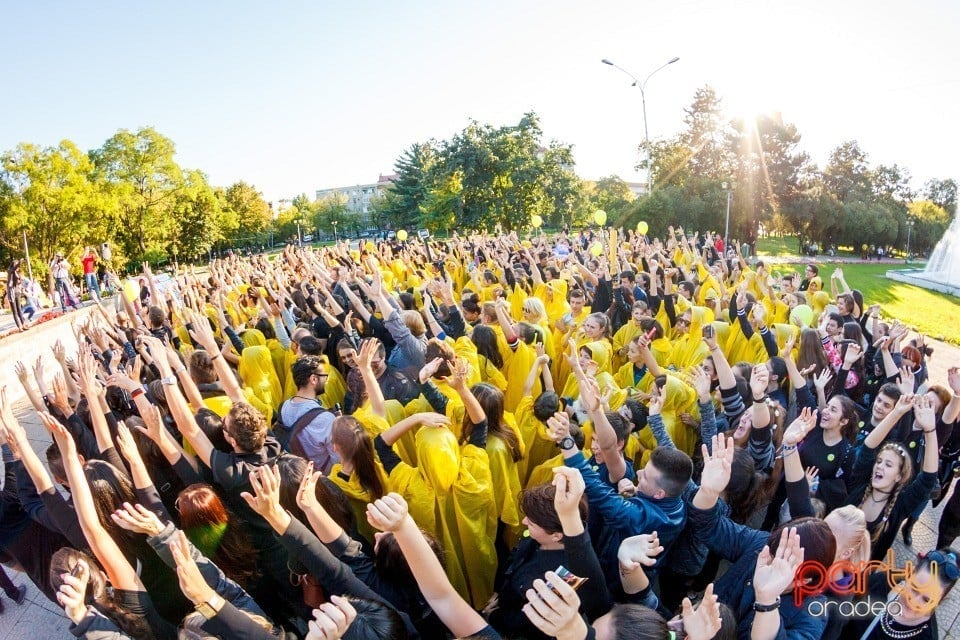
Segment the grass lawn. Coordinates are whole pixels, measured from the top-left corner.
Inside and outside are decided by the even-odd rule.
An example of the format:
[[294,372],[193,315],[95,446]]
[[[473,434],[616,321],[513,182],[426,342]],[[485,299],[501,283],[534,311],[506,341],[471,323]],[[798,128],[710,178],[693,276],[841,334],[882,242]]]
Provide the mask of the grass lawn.
[[[911,285],[886,279],[885,271],[900,268],[896,265],[869,263],[841,264],[822,263],[818,261],[825,286],[825,290],[829,291],[829,278],[834,269],[840,266],[849,285],[863,293],[866,306],[874,303],[881,304],[883,317],[895,317],[917,331],[936,339],[960,345],[960,298],[939,293]],[[800,265],[791,265],[794,271],[800,271]],[[777,265],[774,269],[781,270],[788,265]]]

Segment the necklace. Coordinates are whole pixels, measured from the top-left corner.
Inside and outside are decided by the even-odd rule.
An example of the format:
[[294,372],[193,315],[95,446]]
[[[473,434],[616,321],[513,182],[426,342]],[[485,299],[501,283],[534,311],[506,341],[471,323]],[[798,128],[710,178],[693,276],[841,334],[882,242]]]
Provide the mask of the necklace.
[[887,502],[889,498],[889,495],[883,496],[881,499],[877,499],[873,497],[874,496],[870,494],[869,499],[876,504],[881,504]]
[[904,640],[908,638],[916,637],[927,629],[928,621],[919,626],[911,629],[898,631],[893,629],[891,625],[893,618],[888,612],[884,612],[881,617],[881,627],[883,632],[886,636],[895,640]]
[[302,396],[296,393],[293,397],[300,399],[313,401],[317,401],[318,400],[314,397],[308,397]]

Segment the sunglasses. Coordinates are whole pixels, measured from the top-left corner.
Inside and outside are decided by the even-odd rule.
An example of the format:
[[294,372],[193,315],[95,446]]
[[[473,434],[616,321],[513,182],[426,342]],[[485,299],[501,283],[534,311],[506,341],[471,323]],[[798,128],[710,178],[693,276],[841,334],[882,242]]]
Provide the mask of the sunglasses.
[[944,553],[938,550],[927,553],[926,558],[937,565],[937,568],[943,571],[947,579],[954,582],[960,575],[960,568],[958,568],[957,557],[953,552]]

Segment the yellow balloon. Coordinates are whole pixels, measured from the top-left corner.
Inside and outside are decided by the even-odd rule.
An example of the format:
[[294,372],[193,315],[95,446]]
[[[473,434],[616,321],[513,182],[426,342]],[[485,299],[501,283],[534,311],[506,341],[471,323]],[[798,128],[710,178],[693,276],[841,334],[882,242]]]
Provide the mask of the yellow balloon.
[[396,234],[397,239],[402,242],[406,241],[408,236],[408,234],[406,230],[399,230]]
[[597,225],[602,226],[606,223],[607,219],[607,213],[603,210],[596,210],[593,216],[594,221]]
[[541,216],[534,214],[531,218],[531,224],[533,228],[539,228],[542,224],[543,221]]
[[645,221],[640,221],[637,225],[637,229],[638,233],[642,234],[642,235],[647,233],[649,226],[648,228],[648,223]]
[[601,242],[597,241],[590,248],[590,252],[593,256],[598,257],[603,254],[603,246]]

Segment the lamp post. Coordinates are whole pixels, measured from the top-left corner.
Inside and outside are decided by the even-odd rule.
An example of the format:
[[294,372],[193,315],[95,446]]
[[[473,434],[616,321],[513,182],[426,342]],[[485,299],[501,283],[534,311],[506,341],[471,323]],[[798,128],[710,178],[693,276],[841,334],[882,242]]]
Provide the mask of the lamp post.
[[908,233],[906,249],[906,258],[905,262],[909,262],[910,258],[910,250],[911,230],[915,223],[915,220],[908,219],[906,222]]
[[338,244],[339,240],[337,232],[337,222],[336,220],[332,220],[331,222],[333,229],[335,237],[335,243]]
[[731,190],[728,182],[724,181],[722,184],[722,188],[726,191],[726,215],[724,241],[724,252],[727,251],[729,244],[729,230],[730,218],[731,196]]
[[652,193],[653,188],[652,179],[652,159],[649,136],[646,110],[645,93],[645,88],[647,83],[651,78],[655,74],[666,67],[678,61],[680,57],[674,57],[653,71],[641,82],[638,78],[628,71],[606,58],[602,59],[602,63],[614,67],[629,76],[633,81],[632,86],[638,87],[641,93],[643,113],[645,144],[647,153],[648,193]]

